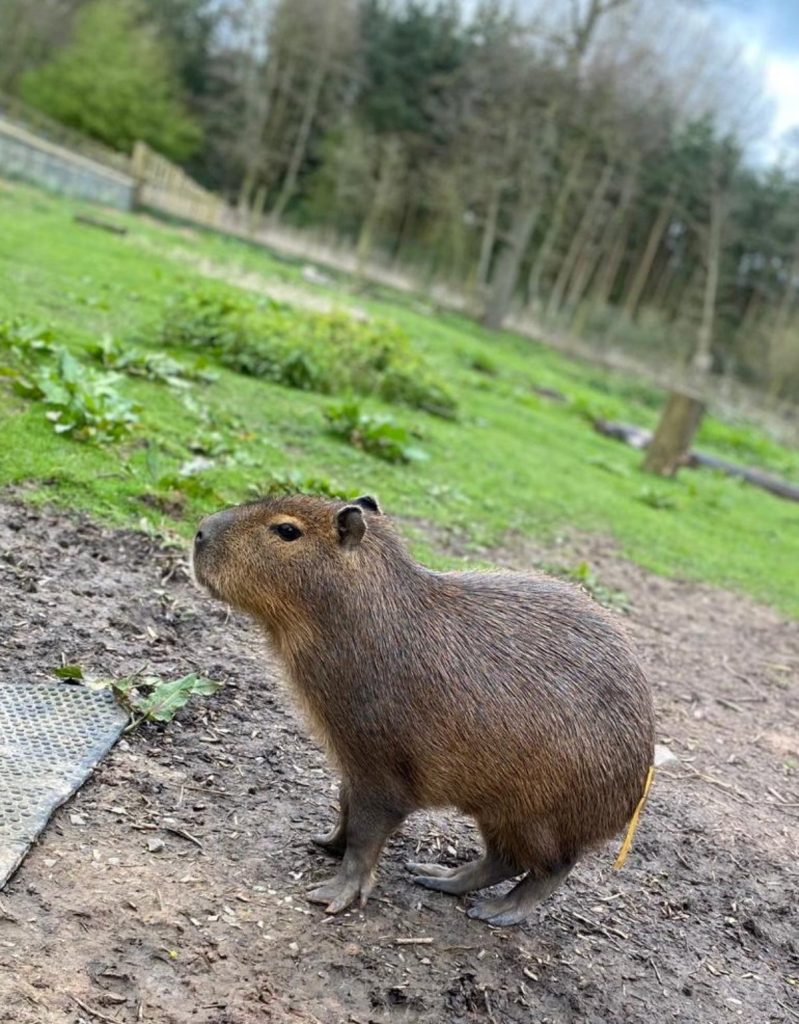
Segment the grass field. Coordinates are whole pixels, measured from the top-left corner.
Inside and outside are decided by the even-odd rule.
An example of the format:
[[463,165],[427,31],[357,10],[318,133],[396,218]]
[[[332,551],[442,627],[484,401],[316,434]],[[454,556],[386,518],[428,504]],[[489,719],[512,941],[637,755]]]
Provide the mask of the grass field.
[[[614,536],[623,555],[658,573],[706,581],[744,591],[799,616],[799,507],[712,472],[686,470],[673,482],[650,477],[639,471],[641,454],[595,433],[588,420],[593,413],[654,426],[664,396],[647,385],[568,360],[547,348],[506,333],[490,333],[459,316],[436,314],[414,298],[355,291],[344,281],[320,287],[303,281],[302,268],[239,242],[157,223],[147,218],[113,215],[129,232],[121,237],[74,222],[75,204],[21,187],[2,185],[0,194],[0,367],[0,485],[23,485],[26,499],[83,509],[106,521],[190,536],[202,513],[277,486],[318,489],[344,494],[373,492],[404,524],[417,555],[439,566],[456,564],[456,558],[435,547],[442,529],[455,531],[463,548],[477,559],[511,532],[546,541],[566,529]],[[272,308],[271,321],[249,320],[241,331],[273,330],[275,317],[290,343],[316,331],[309,357],[293,387],[236,370],[213,348],[206,352],[213,381],[184,379],[202,351],[202,337],[191,347],[166,330],[186,296],[209,293],[249,304],[235,284],[207,278],[208,273],[258,286],[261,292],[360,309],[368,315],[369,324],[287,308]],[[363,386],[356,400],[362,421],[347,433],[357,444],[330,433],[324,412],[341,401],[355,349],[334,341],[350,326],[356,345],[362,331],[399,337],[405,385],[422,375],[442,384],[457,401],[457,418],[444,418],[397,400],[383,401]],[[753,426],[706,418],[697,444],[704,449],[799,480],[799,452],[779,445]],[[67,412],[54,393],[60,389],[109,413],[114,441],[77,440]],[[111,379],[90,352],[104,337],[111,353],[166,351],[179,365],[139,362]],[[392,464],[362,448],[371,428],[426,456]],[[328,375],[327,394],[305,376],[319,363]],[[551,388],[566,396],[560,403],[537,394],[536,388]],[[57,372],[62,347],[78,361]]]

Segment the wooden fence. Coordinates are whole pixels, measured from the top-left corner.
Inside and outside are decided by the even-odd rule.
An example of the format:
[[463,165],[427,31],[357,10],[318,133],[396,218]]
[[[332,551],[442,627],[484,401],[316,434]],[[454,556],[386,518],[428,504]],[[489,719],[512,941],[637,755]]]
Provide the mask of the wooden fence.
[[223,199],[200,186],[181,169],[153,150],[144,142],[139,141],[135,144],[130,164],[131,172],[137,183],[136,201],[137,205],[151,208],[175,217],[217,229],[223,229],[227,207]]

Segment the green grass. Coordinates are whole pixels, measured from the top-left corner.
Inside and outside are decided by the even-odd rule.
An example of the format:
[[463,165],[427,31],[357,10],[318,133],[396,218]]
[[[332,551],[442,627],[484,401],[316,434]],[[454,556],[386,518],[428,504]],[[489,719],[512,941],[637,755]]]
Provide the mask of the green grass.
[[[734,587],[799,616],[799,506],[709,471],[683,471],[674,482],[650,477],[640,472],[641,453],[594,433],[587,418],[595,413],[653,427],[664,396],[646,384],[569,360],[546,347],[507,333],[490,333],[458,315],[429,315],[415,298],[382,292],[351,295],[340,281],[314,293],[361,309],[404,330],[413,351],[458,400],[458,420],[450,421],[406,406],[358,396],[365,414],[391,418],[428,457],[405,465],[385,462],[329,433],[325,412],[341,397],[294,389],[232,371],[210,360],[216,379],[174,386],[140,376],[121,376],[115,388],[139,406],[138,422],[123,440],[102,444],[57,435],[41,401],[25,399],[0,379],[0,485],[23,485],[26,498],[85,510],[106,521],[190,536],[200,515],[223,504],[242,500],[270,486],[305,485],[343,494],[375,492],[389,511],[403,518],[416,555],[438,566],[458,563],[435,546],[443,528],[458,532],[476,559],[511,531],[545,541],[566,528],[614,536],[623,554],[654,572]],[[264,281],[303,286],[300,267],[243,243],[131,216],[107,215],[128,228],[127,236],[112,235],[72,222],[77,205],[24,187],[0,188],[0,323],[13,319],[50,326],[55,342],[89,365],[90,351],[108,333],[124,345],[160,349],[165,319],[181,294],[208,286],[191,260],[259,275]],[[799,452],[779,445],[753,426],[707,418],[698,441],[704,449],[799,480]],[[190,369],[199,352],[171,345],[166,353]],[[568,398],[560,405],[534,394],[534,387],[555,388]],[[15,361],[0,345],[0,365]],[[236,295],[234,285],[214,284]]]

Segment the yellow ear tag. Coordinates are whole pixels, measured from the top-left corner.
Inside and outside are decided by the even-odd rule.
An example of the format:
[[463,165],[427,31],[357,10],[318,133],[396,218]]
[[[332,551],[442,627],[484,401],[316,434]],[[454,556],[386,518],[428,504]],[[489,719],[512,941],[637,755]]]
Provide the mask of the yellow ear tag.
[[613,865],[614,869],[619,870],[623,867],[632,845],[640,814],[646,802],[648,795],[654,776],[654,765],[650,765],[646,780],[643,794],[630,820],[625,837],[624,841]]

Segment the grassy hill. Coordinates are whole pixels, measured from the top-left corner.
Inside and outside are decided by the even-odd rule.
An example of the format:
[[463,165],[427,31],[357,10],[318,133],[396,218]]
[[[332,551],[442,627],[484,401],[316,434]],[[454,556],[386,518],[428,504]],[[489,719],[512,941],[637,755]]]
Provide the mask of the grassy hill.
[[[345,495],[372,491],[402,522],[418,556],[437,565],[460,564],[435,541],[449,530],[475,562],[511,532],[547,541],[563,528],[614,536],[623,554],[655,572],[735,587],[799,616],[799,507],[709,471],[685,471],[673,482],[640,473],[641,454],[596,434],[588,421],[596,414],[654,426],[664,396],[645,384],[568,360],[545,347],[510,334],[487,332],[465,318],[434,313],[420,299],[354,291],[346,281],[306,282],[302,268],[237,241],[132,216],[113,216],[128,234],[110,234],[74,221],[78,205],[21,187],[0,185],[0,451],[0,486],[17,485],[27,500],[83,509],[106,521],[189,536],[203,513],[272,489],[306,489]],[[711,417],[703,423],[698,443],[704,449],[799,480],[799,452],[781,446],[747,423],[724,423]]]

